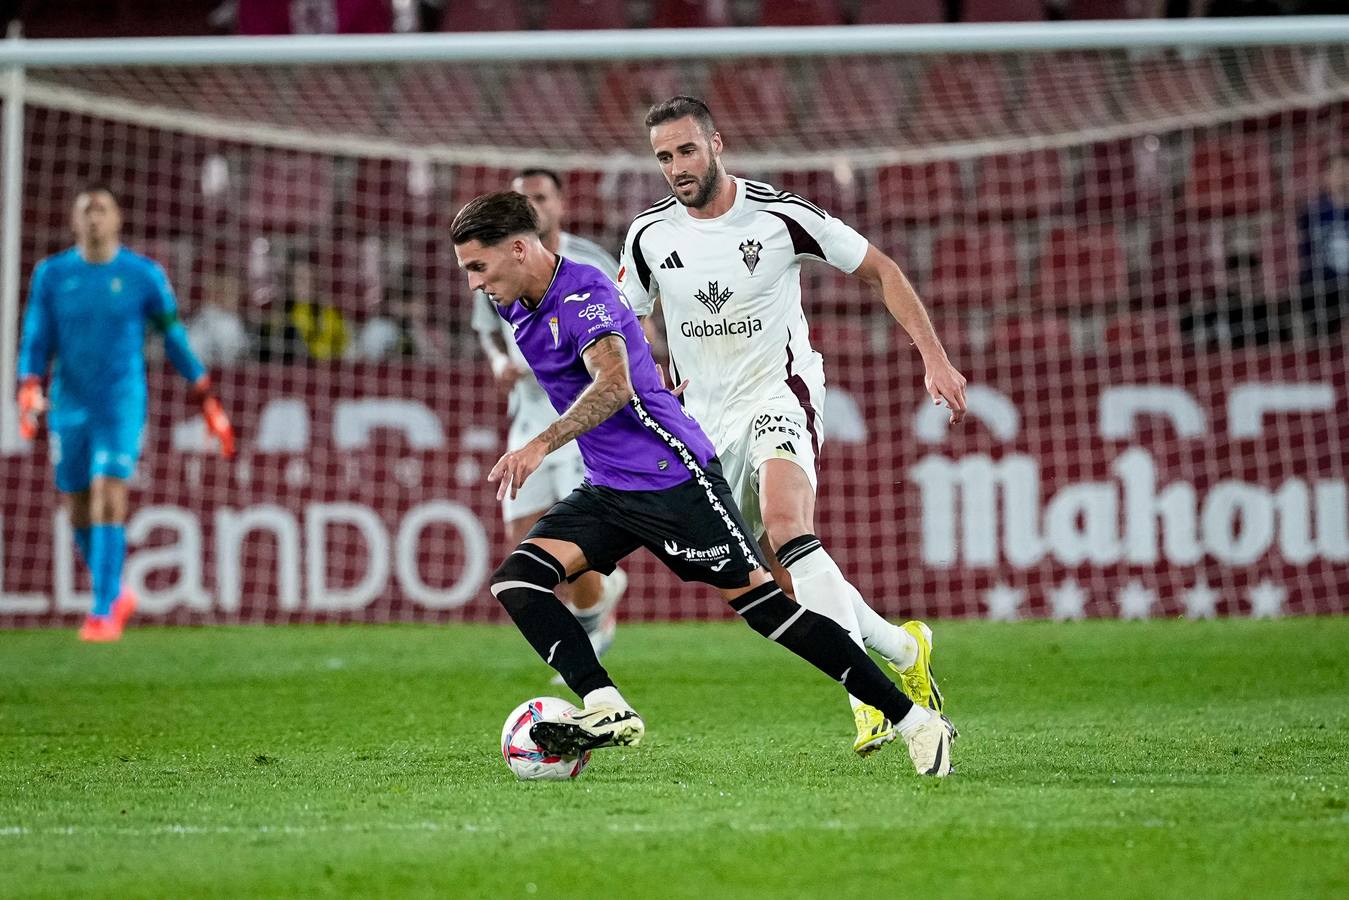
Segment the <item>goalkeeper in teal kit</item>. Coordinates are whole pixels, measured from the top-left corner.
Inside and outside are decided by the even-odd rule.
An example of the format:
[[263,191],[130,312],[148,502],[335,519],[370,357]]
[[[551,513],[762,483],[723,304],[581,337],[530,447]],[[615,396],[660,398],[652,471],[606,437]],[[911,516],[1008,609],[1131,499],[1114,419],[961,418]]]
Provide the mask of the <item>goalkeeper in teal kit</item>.
[[[147,393],[143,347],[147,325],[160,332],[171,365],[190,383],[193,399],[201,405],[209,431],[219,440],[225,456],[233,455],[233,430],[211,390],[205,369],[190,349],[166,275],[156,262],[120,246],[121,212],[114,195],[103,187],[92,187],[77,195],[71,215],[77,245],[41,261],[33,273],[18,363],[20,430],[25,438],[36,436],[38,416],[46,411],[56,486],[65,497],[78,548],[92,575],[94,600],[79,637],[88,641],[117,641],[137,599],[121,585],[129,481],[139,458],[146,415]],[[50,400],[44,396],[41,384],[51,364]]]

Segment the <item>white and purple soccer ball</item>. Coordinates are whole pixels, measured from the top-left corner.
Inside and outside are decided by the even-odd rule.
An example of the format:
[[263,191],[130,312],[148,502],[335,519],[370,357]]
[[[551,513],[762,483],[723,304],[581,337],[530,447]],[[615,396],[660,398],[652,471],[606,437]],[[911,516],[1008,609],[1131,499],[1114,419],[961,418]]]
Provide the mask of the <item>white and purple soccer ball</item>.
[[589,750],[578,757],[567,757],[550,754],[539,748],[530,736],[530,728],[536,722],[543,720],[555,721],[564,713],[575,709],[574,705],[562,699],[553,697],[540,697],[523,702],[509,714],[502,729],[501,750],[506,763],[519,780],[567,780],[579,776],[589,763],[591,754]]

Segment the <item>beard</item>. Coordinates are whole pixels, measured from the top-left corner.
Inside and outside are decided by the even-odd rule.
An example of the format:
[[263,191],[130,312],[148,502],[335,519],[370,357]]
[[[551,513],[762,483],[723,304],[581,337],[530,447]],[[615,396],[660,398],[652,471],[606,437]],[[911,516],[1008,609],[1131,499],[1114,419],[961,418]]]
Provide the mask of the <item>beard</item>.
[[672,190],[675,197],[685,206],[697,209],[707,205],[717,194],[719,190],[719,179],[720,171],[719,160],[713,158],[706,173],[701,179],[697,179],[697,191],[691,199],[685,200]]

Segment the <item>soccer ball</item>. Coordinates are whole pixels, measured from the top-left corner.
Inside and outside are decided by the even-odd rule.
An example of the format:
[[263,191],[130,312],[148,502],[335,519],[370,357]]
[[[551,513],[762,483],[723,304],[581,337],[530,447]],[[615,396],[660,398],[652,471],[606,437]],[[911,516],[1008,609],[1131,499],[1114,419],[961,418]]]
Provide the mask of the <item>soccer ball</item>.
[[502,730],[501,747],[503,759],[519,780],[565,780],[577,777],[589,764],[591,753],[587,751],[577,758],[551,755],[540,749],[530,736],[530,729],[533,723],[543,720],[556,720],[562,714],[575,708],[573,704],[555,697],[542,697],[529,700],[515,708],[507,717]]

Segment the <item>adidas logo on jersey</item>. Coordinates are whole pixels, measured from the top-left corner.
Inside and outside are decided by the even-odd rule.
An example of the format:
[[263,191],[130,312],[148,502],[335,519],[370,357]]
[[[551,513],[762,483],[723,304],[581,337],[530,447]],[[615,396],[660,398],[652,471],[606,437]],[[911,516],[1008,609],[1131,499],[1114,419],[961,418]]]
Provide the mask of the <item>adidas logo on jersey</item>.
[[793,456],[797,455],[796,451],[793,445],[789,440],[775,447],[776,450],[784,452]]
[[685,267],[676,250],[670,254],[659,266],[660,269],[681,269]]

